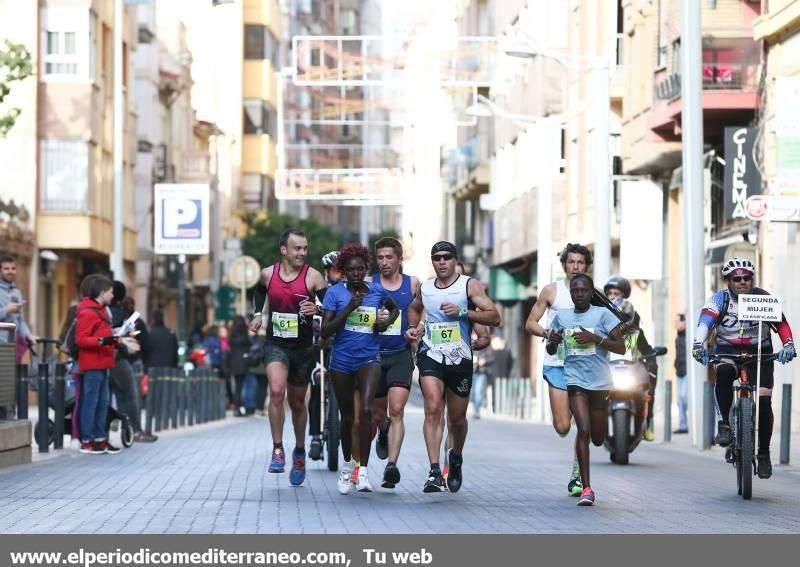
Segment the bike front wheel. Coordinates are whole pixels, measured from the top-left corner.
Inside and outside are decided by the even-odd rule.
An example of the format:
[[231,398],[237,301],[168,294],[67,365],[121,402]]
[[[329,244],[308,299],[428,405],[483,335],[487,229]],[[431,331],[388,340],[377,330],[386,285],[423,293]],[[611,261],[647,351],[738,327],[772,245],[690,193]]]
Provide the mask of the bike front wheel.
[[754,417],[755,409],[751,398],[740,398],[737,409],[736,440],[738,448],[737,469],[738,481],[741,496],[746,500],[752,499],[753,464],[754,460]]

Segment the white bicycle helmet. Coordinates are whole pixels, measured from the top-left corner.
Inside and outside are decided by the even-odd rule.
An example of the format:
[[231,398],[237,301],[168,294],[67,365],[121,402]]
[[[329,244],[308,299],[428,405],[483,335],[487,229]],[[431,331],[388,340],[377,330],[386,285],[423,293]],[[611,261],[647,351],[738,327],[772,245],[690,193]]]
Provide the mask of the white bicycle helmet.
[[321,261],[324,268],[329,268],[335,265],[337,261],[338,255],[338,251],[331,251],[323,256]]
[[733,272],[736,270],[746,270],[753,276],[755,272],[755,268],[753,263],[749,259],[737,257],[729,259],[722,267],[721,270],[722,277],[726,278]]

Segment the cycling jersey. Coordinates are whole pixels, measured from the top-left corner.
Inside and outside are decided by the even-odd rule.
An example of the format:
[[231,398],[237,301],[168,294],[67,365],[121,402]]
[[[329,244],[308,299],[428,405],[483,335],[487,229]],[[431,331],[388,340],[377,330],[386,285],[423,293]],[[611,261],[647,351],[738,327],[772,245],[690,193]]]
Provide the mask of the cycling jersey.
[[[703,307],[697,325],[695,333],[695,343],[705,343],[708,339],[712,330],[716,330],[716,337],[714,347],[715,353],[718,349],[729,350],[740,350],[752,351],[757,349],[758,345],[759,323],[765,326],[761,331],[761,351],[772,352],[772,344],[769,324],[756,321],[743,321],[738,318],[738,296],[726,289],[717,292],[709,298]],[[775,329],[784,344],[792,339],[792,332],[784,315],[782,321],[776,325]],[[764,295],[769,293],[759,288],[754,288],[751,294]]]

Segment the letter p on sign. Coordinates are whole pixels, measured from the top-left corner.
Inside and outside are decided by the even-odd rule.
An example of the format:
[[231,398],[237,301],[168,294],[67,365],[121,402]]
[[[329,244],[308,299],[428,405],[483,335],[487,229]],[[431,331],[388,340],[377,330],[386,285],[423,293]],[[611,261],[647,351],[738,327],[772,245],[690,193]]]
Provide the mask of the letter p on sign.
[[209,246],[209,209],[210,193],[208,185],[198,184],[156,184],[154,188],[154,247],[156,254],[181,255],[201,255],[208,254]]
[[168,198],[163,201],[163,236],[166,238],[196,238],[201,234],[200,200],[194,199]]

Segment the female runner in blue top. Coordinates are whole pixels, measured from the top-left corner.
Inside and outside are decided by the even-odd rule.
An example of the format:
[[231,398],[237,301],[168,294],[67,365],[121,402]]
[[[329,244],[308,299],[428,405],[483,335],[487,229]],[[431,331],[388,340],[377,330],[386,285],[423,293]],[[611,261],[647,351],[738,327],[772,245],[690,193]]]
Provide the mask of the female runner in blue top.
[[[360,464],[356,489],[363,492],[372,492],[367,476],[367,470],[371,441],[371,405],[380,384],[381,373],[378,334],[387,330],[399,314],[399,309],[379,283],[364,281],[370,266],[370,250],[357,243],[345,245],[339,253],[337,264],[347,280],[328,289],[323,302],[322,338],[327,339],[335,334],[330,365],[330,373],[341,415],[341,440],[343,457],[345,462],[338,483],[339,493],[348,494],[352,487],[352,433],[354,417],[354,393],[357,381],[360,400],[360,425],[359,430]],[[389,317],[378,321],[378,312],[382,307],[389,311]]]

